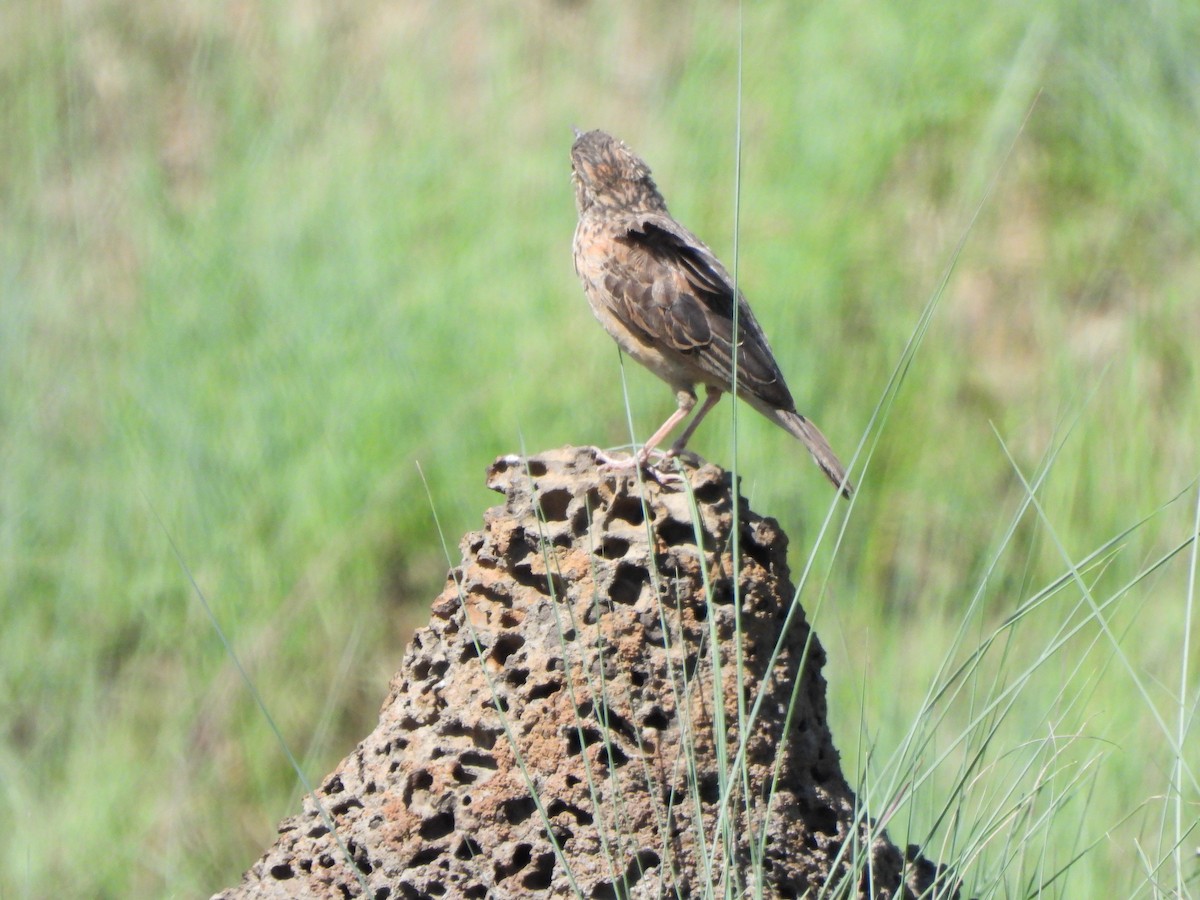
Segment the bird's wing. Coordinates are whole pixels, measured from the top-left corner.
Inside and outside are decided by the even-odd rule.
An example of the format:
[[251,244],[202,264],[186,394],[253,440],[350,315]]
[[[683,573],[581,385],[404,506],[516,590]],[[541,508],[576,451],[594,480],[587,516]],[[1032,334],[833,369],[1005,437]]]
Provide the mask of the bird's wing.
[[[615,246],[604,267],[603,284],[615,305],[613,310],[627,325],[658,345],[682,355],[728,390],[732,382],[734,288],[732,278],[706,245],[668,216],[655,213],[639,213],[620,221]],[[738,292],[738,393],[750,393],[776,408],[795,409],[793,401],[763,333],[744,298]]]

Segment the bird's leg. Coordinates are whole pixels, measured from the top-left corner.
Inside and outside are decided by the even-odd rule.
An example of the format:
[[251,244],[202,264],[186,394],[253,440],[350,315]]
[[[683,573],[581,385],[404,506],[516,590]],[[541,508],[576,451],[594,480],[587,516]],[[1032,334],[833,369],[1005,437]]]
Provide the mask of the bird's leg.
[[[613,469],[629,469],[636,466],[645,467],[652,455],[661,459],[674,456],[682,447],[679,441],[666,453],[656,450],[657,445],[694,409],[697,399],[693,390],[678,390],[676,394],[678,407],[658,429],[634,456],[621,458],[614,458],[594,447],[594,457],[605,467]],[[701,416],[719,399],[720,393],[710,388],[709,393],[701,410]],[[683,440],[694,430],[695,421],[686,428]],[[663,474],[654,477],[672,479],[677,476]]]
[[[678,407],[649,439],[637,455],[638,464],[644,465],[660,442],[694,409],[697,399],[695,393],[691,390],[677,390],[676,395]],[[690,425],[688,431],[692,430]]]
[[682,434],[672,445],[668,452],[667,456],[676,456],[684,450],[688,441],[709,411],[719,402],[724,392],[712,386],[707,386],[705,400]]

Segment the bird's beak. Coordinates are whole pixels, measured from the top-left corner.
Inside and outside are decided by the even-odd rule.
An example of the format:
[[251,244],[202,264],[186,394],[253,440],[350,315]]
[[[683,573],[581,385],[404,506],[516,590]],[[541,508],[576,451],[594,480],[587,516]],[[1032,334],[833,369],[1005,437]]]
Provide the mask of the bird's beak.
[[572,128],[575,138],[578,138],[582,136],[584,132],[577,127],[573,125]]

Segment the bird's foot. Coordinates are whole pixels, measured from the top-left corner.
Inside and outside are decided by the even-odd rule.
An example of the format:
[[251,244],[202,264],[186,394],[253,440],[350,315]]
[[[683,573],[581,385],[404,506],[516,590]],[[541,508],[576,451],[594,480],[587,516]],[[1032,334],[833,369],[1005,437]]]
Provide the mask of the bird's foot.
[[598,447],[590,447],[591,451],[594,458],[603,468],[615,470],[625,470],[634,468],[641,463],[640,454],[633,454],[626,456],[614,456]]
[[704,461],[698,454],[693,451],[686,449],[686,446],[676,442],[663,454],[664,459],[669,460],[681,459],[694,466],[698,466],[702,465]]
[[676,472],[661,468],[657,465],[643,465],[643,472],[650,478],[662,486],[675,485],[681,484],[684,480],[682,476]]
[[644,448],[633,455],[614,457],[598,447],[592,447],[592,452],[595,459],[604,468],[617,471],[625,471],[638,468],[648,477],[663,486],[682,482],[682,478],[679,474],[659,467],[673,459],[672,452]]

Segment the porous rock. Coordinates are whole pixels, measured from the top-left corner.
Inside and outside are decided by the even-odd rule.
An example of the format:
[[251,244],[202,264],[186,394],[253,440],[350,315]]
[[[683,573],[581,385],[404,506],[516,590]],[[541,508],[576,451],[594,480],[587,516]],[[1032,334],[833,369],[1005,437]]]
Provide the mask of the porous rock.
[[[838,896],[913,897],[932,886],[940,871],[913,848],[901,852],[880,829],[858,817],[827,724],[823,650],[794,600],[786,559],[787,539],[774,520],[753,514],[740,496],[737,517],[730,474],[714,466],[688,461],[679,480],[640,478],[635,471],[601,468],[588,449],[569,448],[528,458],[503,457],[488,470],[488,486],[504,494],[506,502],[487,511],[484,528],[462,540],[463,559],[434,603],[430,623],[414,635],[382,710],[379,726],[326,778],[304,809],[280,824],[278,840],[222,898],[507,898],[530,897],[645,898],[729,895],[796,897],[830,888]],[[739,685],[743,720],[754,717],[739,731]]]

